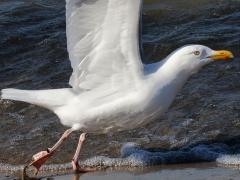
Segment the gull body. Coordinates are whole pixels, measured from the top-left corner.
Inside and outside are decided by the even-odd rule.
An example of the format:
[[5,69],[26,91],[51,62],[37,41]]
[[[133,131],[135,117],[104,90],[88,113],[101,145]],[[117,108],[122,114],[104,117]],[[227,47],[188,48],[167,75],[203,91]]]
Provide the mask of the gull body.
[[[158,64],[145,65],[145,73],[141,80],[140,80],[137,88],[133,87],[130,84],[127,88],[121,86],[114,90],[103,87],[95,90],[82,92],[75,97],[73,89],[66,89],[71,92],[70,98],[64,106],[58,107],[54,111],[59,117],[64,125],[73,127],[77,129],[80,128],[86,132],[105,133],[109,131],[118,131],[136,128],[148,123],[157,118],[165,112],[171,104],[178,92],[193,72],[197,71],[204,65],[210,61],[207,60],[195,65],[196,62],[187,63],[187,58],[183,59],[183,63],[177,61],[181,61],[176,53],[176,56],[172,55],[163,62],[157,71],[153,72],[153,70]],[[197,45],[185,46],[186,51],[199,49],[207,47]],[[180,69],[179,66],[183,66]]]
[[[31,90],[3,89],[1,98],[27,102],[44,107],[54,112],[59,118],[63,125],[70,127],[70,130],[65,132],[59,141],[52,147],[33,156],[34,161],[30,164],[39,169],[46,160],[73,131],[80,130],[90,133],[106,133],[110,131],[118,131],[136,128],[148,123],[160,116],[168,109],[177,93],[192,74],[198,72],[203,66],[218,59],[228,59],[233,57],[232,53],[228,51],[215,51],[205,46],[199,45],[187,45],[176,50],[167,57],[158,63],[146,65],[142,64],[139,41],[139,25],[141,21],[141,14],[142,0],[66,0],[66,19],[67,47],[73,71],[69,82],[72,88],[45,90]],[[79,144],[73,159],[73,168],[78,170],[78,161],[81,145],[84,140],[85,135],[80,137]]]
[[[200,68],[214,60],[208,57],[214,56],[216,52],[207,47],[200,45],[187,45],[175,51],[159,63],[144,65],[144,69],[142,79],[139,79],[138,85],[136,88],[135,84],[128,84],[128,86],[115,85],[115,86],[104,85],[92,90],[83,90],[77,91],[72,88],[45,90],[28,90],[6,89],[2,89],[2,98],[23,101],[47,108],[54,112],[59,118],[62,124],[66,126],[71,127],[75,130],[81,130],[90,133],[106,133],[110,131],[118,131],[136,128],[148,123],[157,118],[165,112],[171,104],[178,92],[190,76],[200,70]],[[196,57],[193,53],[196,51],[202,53]]]
[[[71,88],[47,90],[28,90],[6,89],[2,90],[2,98],[23,101],[47,108],[55,113],[59,118],[62,124],[66,126],[71,127],[75,130],[81,130],[90,133],[106,133],[110,131],[118,131],[136,128],[148,123],[162,115],[168,108],[181,88],[190,76],[200,70],[205,65],[213,61],[213,59],[207,57],[213,56],[216,52],[207,47],[200,45],[187,45],[175,51],[165,59],[158,63],[144,65],[143,77],[139,81],[137,86],[130,84],[127,86],[114,86],[104,85],[92,90],[82,90],[79,92]],[[193,53],[197,51],[202,54],[197,57]]]

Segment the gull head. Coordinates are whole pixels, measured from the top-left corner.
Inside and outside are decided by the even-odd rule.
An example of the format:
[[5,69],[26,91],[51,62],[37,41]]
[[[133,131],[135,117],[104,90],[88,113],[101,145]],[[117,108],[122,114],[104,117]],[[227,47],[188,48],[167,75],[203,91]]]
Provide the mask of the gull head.
[[178,49],[171,54],[167,59],[168,62],[170,62],[174,64],[176,68],[180,68],[180,66],[182,70],[190,72],[191,74],[196,73],[199,69],[205,65],[215,61],[218,60],[228,60],[233,58],[234,57],[232,53],[232,52],[225,50],[213,50],[210,48],[206,46],[200,45],[187,45]]

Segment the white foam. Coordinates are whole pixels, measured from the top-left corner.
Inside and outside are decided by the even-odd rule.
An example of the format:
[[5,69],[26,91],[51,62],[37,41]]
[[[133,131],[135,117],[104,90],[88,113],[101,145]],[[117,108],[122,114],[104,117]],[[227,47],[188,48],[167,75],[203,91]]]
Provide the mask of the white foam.
[[216,159],[216,162],[221,165],[230,166],[240,166],[240,154],[237,154],[233,155],[223,155]]

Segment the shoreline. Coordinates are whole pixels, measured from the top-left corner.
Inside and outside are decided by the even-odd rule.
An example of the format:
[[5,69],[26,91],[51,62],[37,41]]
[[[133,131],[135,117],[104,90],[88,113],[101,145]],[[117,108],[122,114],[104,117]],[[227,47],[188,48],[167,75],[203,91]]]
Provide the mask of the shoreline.
[[[61,173],[57,172],[53,172],[45,173],[36,178],[44,180],[50,179],[53,180],[65,180],[69,179],[74,180],[92,180],[97,178],[99,180],[110,180],[112,179],[117,180],[126,179],[124,180],[140,179],[144,179],[153,180],[157,179],[164,180],[177,180],[175,179],[182,180],[226,180],[228,179],[235,180],[239,179],[240,175],[240,170],[236,168],[232,168],[217,166],[216,162],[210,163],[202,163],[180,164],[166,165],[147,167],[143,167],[129,168],[125,167],[121,168],[110,168],[90,173],[80,174],[74,174],[70,171],[63,172]],[[5,173],[0,173],[0,180],[6,180],[21,179],[21,176],[8,175]]]

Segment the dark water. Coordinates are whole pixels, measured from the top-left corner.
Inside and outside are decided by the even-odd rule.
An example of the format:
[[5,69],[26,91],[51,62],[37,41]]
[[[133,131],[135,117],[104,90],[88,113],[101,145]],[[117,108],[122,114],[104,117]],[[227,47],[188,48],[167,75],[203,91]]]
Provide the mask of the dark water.
[[[217,62],[206,67],[199,74],[194,75],[177,97],[168,114],[154,123],[140,129],[113,134],[96,136],[90,135],[81,155],[83,159],[97,155],[102,155],[110,157],[118,157],[120,153],[120,147],[126,142],[136,142],[146,148],[160,148],[171,149],[182,148],[188,152],[187,157],[191,155],[191,147],[202,147],[202,144],[214,144],[206,145],[207,155],[210,150],[214,153],[238,153],[240,149],[239,141],[240,133],[240,56],[240,0],[198,0],[194,1],[186,0],[150,0],[145,2],[144,6],[142,39],[144,50],[145,64],[161,59],[180,46],[194,43],[206,45],[214,49],[227,49],[233,51],[236,57],[233,62]],[[0,89],[9,87],[31,89],[40,89],[68,87],[68,81],[71,71],[66,48],[65,25],[65,1],[61,0],[20,0],[1,0],[0,5]],[[51,146],[61,135],[65,128],[59,123],[57,118],[53,113],[38,107],[24,103],[8,101],[0,101],[0,162],[16,164],[22,164],[29,161],[33,153]],[[75,133],[56,156],[48,162],[53,163],[61,163],[70,161],[74,152],[79,134]],[[161,164],[167,161],[178,162],[173,155]],[[216,151],[216,142],[221,143]],[[205,155],[200,150],[196,154]],[[205,158],[195,159],[201,161]],[[214,160],[206,158],[207,161]]]

